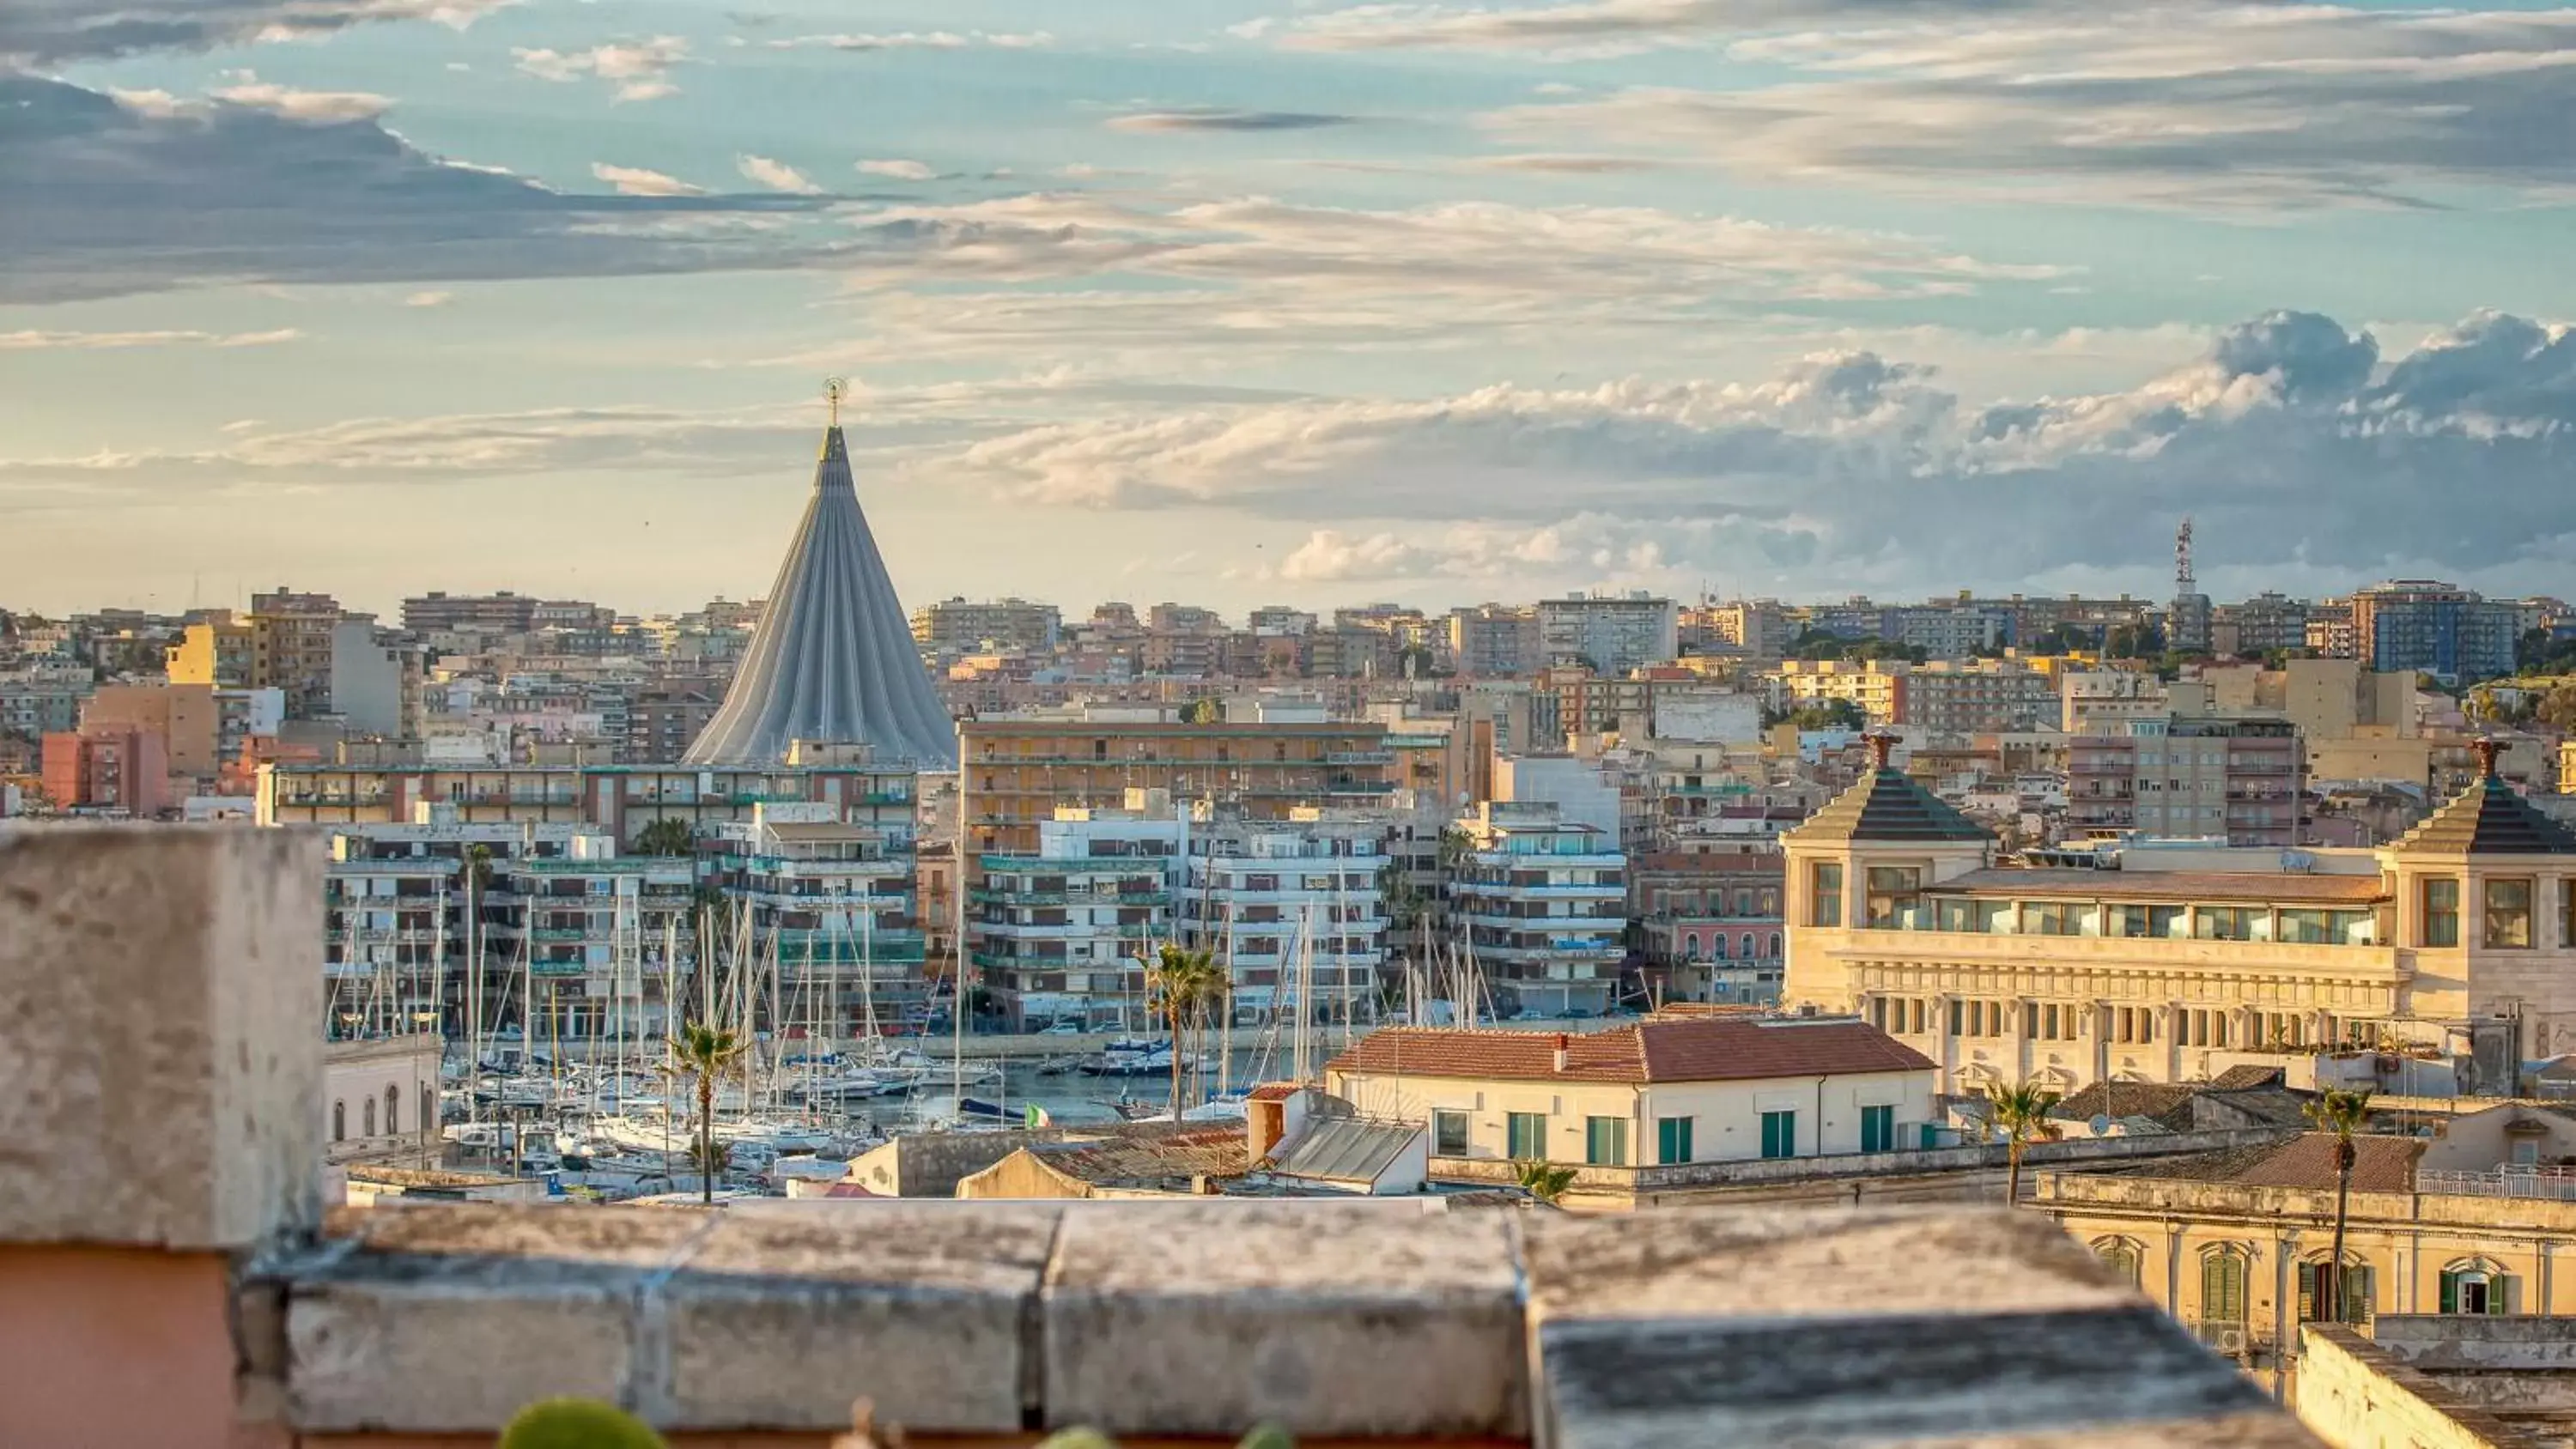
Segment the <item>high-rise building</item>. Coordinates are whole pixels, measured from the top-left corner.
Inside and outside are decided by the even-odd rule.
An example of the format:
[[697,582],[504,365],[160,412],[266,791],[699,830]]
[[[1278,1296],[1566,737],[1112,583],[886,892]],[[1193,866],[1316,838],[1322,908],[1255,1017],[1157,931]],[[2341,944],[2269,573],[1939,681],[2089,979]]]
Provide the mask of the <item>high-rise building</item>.
[[402,628],[418,637],[434,634],[464,634],[494,636],[525,633],[533,629],[537,600],[504,590],[491,595],[451,595],[437,591],[403,601]]
[[2172,718],[2131,720],[2127,734],[2073,737],[2068,741],[2070,822],[2091,830],[2136,830],[2150,836],[2223,839],[2234,846],[2288,846],[2297,844],[2303,758],[2297,727],[2284,720]]
[[690,763],[756,765],[780,762],[799,741],[868,746],[879,759],[942,769],[955,760],[953,725],[923,666],[908,623],[857,498],[844,436],[837,422],[837,389],[808,506],[766,603],[764,613],[718,713],[689,749]]
[[1384,820],[1356,812],[1303,807],[1282,818],[1254,818],[1241,808],[1195,809],[1173,893],[1172,912],[1184,945],[1209,951],[1230,971],[1232,1004],[1239,1020],[1260,1022],[1277,1010],[1312,1021],[1366,1020],[1374,1017],[1388,921],[1380,890],[1387,829]]
[[1462,927],[1474,962],[1500,1005],[1552,1014],[1604,1011],[1612,1001],[1625,948],[1626,905],[1625,856],[1615,835],[1562,819],[1554,802],[1488,802],[1458,826],[1464,841],[1446,880],[1447,909],[1452,925]]
[[913,612],[909,626],[918,648],[937,659],[953,660],[964,655],[988,652],[1042,653],[1057,647],[1062,631],[1058,606],[1012,598],[972,603],[960,596],[922,606]]
[[2514,604],[2488,601],[2478,594],[2437,580],[2403,580],[2377,584],[2357,591],[2350,599],[2355,652],[2373,670],[2414,670],[2470,682],[2507,674],[2514,670],[2517,612]]
[[1603,675],[1617,675],[1645,665],[1667,662],[1678,656],[1678,610],[1674,601],[1639,592],[1621,596],[1595,596],[1542,600],[1536,606],[1542,663],[1585,661]]
[[1469,608],[1453,609],[1447,620],[1448,648],[1455,671],[1471,678],[1507,678],[1527,676],[1542,664],[1536,610],[1489,603]]
[[1173,940],[1171,902],[1185,822],[1164,791],[1134,790],[1119,807],[1064,806],[1036,826],[1036,848],[1025,854],[986,853],[979,861],[982,884],[969,892],[967,929],[974,964],[1004,1018],[1024,1029],[1068,1019],[1087,1024],[1133,1022],[1150,1012],[1145,968],[1157,945]]

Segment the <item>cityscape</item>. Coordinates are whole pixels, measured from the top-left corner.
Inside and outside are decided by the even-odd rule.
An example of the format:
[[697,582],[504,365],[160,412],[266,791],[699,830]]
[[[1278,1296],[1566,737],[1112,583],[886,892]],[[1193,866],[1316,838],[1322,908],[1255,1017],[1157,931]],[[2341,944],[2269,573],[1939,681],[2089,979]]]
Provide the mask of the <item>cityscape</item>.
[[1406,5],[644,0],[49,0],[0,12],[0,1073],[0,1445],[826,1446],[1957,1444],[2552,1449],[2576,1438],[2576,382],[2562,76],[2576,12],[2165,2],[2122,18],[2057,5],[1601,0]]

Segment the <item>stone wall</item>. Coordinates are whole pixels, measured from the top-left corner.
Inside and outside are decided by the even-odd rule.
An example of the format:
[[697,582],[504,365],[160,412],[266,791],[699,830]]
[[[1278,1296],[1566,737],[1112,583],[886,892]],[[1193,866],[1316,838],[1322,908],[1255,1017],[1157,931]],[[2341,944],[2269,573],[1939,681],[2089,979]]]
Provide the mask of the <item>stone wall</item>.
[[2302,1364],[2296,1383],[2296,1411],[2302,1422],[2335,1449],[2534,1449],[2534,1442],[2495,1417],[2458,1400],[2437,1382],[2359,1334],[2338,1326],[2308,1324],[2302,1330]]

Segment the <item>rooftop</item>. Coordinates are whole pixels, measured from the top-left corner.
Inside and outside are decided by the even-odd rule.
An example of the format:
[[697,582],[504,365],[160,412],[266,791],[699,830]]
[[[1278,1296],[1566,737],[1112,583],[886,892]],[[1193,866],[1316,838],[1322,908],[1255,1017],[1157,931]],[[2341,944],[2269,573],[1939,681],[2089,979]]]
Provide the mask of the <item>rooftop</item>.
[[2377,875],[2106,870],[2083,868],[1987,868],[1964,873],[1926,888],[1934,892],[1991,894],[1996,896],[2102,898],[2125,900],[2213,901],[2222,900],[2315,902],[2322,905],[2360,906],[2391,898],[2383,878]]
[[1882,763],[1788,834],[1802,843],[1853,841],[1876,842],[1993,842],[1993,834],[1896,768]]
[[[2231,1149],[2106,1170],[2113,1175],[2313,1191],[2333,1191],[2337,1185],[2333,1133],[2309,1132],[2283,1142]],[[2407,1193],[2413,1191],[2415,1167],[2427,1147],[2422,1139],[2363,1133],[2352,1138],[2358,1154],[2351,1186],[2355,1192]]]
[[[1390,1026],[1371,1033],[1326,1065],[1330,1072],[1482,1079],[1555,1080],[1631,1083],[1749,1080],[1933,1069],[1931,1060],[1864,1022],[1848,1019],[1759,1018],[1736,1016],[1659,1017],[1585,1034]],[[1556,1065],[1561,1045],[1565,1066]]]
[[2482,742],[2486,768],[2482,777],[2396,842],[2396,851],[2412,854],[2531,854],[2576,855],[2576,829],[2540,809],[2495,774],[2493,745]]

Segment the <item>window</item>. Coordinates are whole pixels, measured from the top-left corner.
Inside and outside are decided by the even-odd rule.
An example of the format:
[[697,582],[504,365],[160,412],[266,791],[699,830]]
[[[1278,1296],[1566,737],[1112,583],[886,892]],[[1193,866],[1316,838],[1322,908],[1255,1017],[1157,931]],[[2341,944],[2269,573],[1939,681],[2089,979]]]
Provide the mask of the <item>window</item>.
[[[2333,1305],[2335,1321],[2353,1325],[2366,1325],[2371,1322],[2373,1307],[2373,1272],[2367,1264],[2346,1264],[2342,1272],[2340,1289]],[[2319,1282],[2326,1272],[2326,1264],[2321,1261],[2301,1263],[2298,1269],[2298,1315],[2301,1322],[2318,1321],[2320,1305],[2316,1301]]]
[[2444,1314],[2481,1315],[2505,1315],[2515,1311],[2519,1295],[2517,1280],[2486,1261],[2474,1260],[2445,1270],[2440,1276],[2439,1311]]
[[1683,1164],[1694,1160],[1693,1132],[1695,1119],[1687,1117],[1666,1117],[1658,1120],[1658,1161],[1664,1164]]
[[2101,935],[2117,938],[2141,938],[2150,934],[2150,912],[2147,906],[2134,904],[2119,904],[2104,907]]
[[2137,1284],[2140,1280],[2143,1255],[2138,1244],[2130,1239],[2113,1237],[2096,1240],[2092,1245],[2094,1256],[2126,1283]]
[[1811,924],[1824,927],[1839,927],[1842,923],[1843,866],[1838,863],[1819,863],[1813,866],[1811,877],[1812,889]]
[[1507,1122],[1507,1155],[1515,1161],[1545,1160],[1547,1155],[1547,1130],[1545,1113],[1508,1113]]
[[1787,1158],[1796,1156],[1796,1113],[1792,1111],[1766,1111],[1761,1114],[1762,1145],[1761,1156],[1766,1159]]
[[1465,1156],[1469,1149],[1470,1114],[1461,1110],[1440,1110],[1434,1112],[1435,1150],[1441,1156]]
[[2456,878],[2434,877],[2422,881],[2422,916],[2420,945],[2442,949],[2460,945],[2459,914],[2459,882]]
[[2561,881],[2560,890],[2560,927],[2558,943],[2561,947],[2576,947],[2576,877]]
[[334,1142],[346,1140],[346,1102],[334,1100],[332,1111],[332,1128],[331,1135]]
[[2533,883],[2530,879],[2490,879],[2483,884],[2483,942],[2487,949],[2527,949],[2533,944],[2531,927]]
[[384,1128],[388,1135],[399,1133],[398,1119],[400,1098],[399,1089],[393,1086],[387,1086],[385,1094]]
[[1910,929],[1920,924],[1920,869],[1913,867],[1869,867],[1866,872],[1867,895],[1865,924],[1871,928]]
[[2205,1253],[2202,1261],[2200,1318],[2207,1323],[2242,1325],[2246,1320],[2246,1260],[2240,1249],[2223,1247]]
[[1895,1148],[1894,1105],[1864,1106],[1861,1110],[1861,1151],[1866,1153],[1891,1151]]
[[363,1122],[363,1137],[372,1138],[377,1135],[376,1126],[377,1113],[375,1101],[371,1098],[363,1103],[362,1124]]
[[2195,907],[2195,933],[2198,938],[2208,940],[2247,941],[2258,939],[2255,920],[2259,917],[2268,918],[2268,912],[2258,909],[2205,906]]
[[1598,1166],[1626,1166],[1628,1157],[1628,1122],[1625,1118],[1595,1116],[1586,1118],[1586,1163]]

